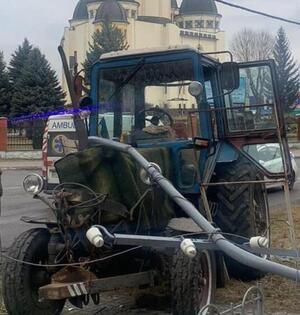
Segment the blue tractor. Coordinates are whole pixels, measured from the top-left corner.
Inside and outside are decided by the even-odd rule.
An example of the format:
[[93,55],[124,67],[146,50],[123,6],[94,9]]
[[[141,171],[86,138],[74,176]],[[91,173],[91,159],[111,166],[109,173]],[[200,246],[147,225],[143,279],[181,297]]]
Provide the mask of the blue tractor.
[[[253,237],[261,237],[267,245],[269,238],[269,211],[265,183],[286,178],[291,169],[282,110],[278,101],[275,64],[272,60],[237,64],[233,62],[229,52],[203,53],[189,47],[172,47],[159,49],[107,53],[92,67],[90,96],[80,100],[81,110],[89,114],[84,127],[82,119],[75,121],[83,150],[65,157],[55,164],[61,184],[54,189],[52,202],[42,195],[42,179],[36,175],[29,175],[24,181],[24,189],[48,204],[54,210],[55,220],[22,218],[29,223],[45,224],[46,228],[33,229],[22,234],[11,248],[3,269],[4,299],[9,314],[60,314],[66,299],[79,308],[93,300],[96,304],[100,302],[99,293],[117,287],[124,287],[167,284],[166,295],[170,297],[173,315],[197,315],[201,308],[213,301],[216,285],[222,285],[226,268],[230,276],[244,280],[256,279],[262,276],[262,272],[238,262],[227,255],[213,249],[209,244],[217,230],[234,244],[245,244]],[[284,173],[274,173],[261,162],[259,147],[267,143],[280,143]],[[193,221],[184,210],[191,206],[216,228],[210,236]],[[197,252],[193,243],[201,241],[202,250]],[[168,195],[160,188],[163,181],[165,186],[169,186]],[[138,152],[137,160],[131,159],[129,152]],[[219,59],[227,56],[231,61],[221,63]],[[152,161],[147,167],[141,167],[145,161]],[[262,109],[268,109],[268,115],[262,114]]]

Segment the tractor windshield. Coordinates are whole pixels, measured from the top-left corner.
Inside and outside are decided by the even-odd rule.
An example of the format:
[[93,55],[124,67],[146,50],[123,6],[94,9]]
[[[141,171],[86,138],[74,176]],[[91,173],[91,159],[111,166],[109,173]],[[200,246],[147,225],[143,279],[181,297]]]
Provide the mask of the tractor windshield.
[[188,94],[188,86],[191,81],[195,80],[192,60],[187,59],[183,60],[144,64],[142,62],[132,66],[102,69],[99,74],[98,89],[99,116],[98,119],[98,133],[101,137],[122,139],[124,142],[131,143],[135,141],[153,141],[153,139],[166,140],[191,137],[190,118],[189,113],[197,108],[196,99]]

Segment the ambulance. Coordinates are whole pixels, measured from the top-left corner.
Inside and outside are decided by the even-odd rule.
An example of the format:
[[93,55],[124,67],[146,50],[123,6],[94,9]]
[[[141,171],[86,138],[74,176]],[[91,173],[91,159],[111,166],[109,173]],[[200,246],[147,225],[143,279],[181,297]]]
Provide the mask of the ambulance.
[[[48,119],[43,138],[43,146],[42,150],[43,160],[43,169],[42,174],[45,181],[44,193],[51,193],[54,188],[59,184],[59,179],[54,166],[55,162],[62,158],[68,154],[78,152],[78,142],[72,113],[63,115],[50,116]],[[114,113],[106,113],[104,114],[99,114],[99,129],[105,129],[104,134],[111,139],[113,137]],[[129,133],[134,123],[133,115],[129,114],[123,116],[123,129],[124,133]],[[86,123],[89,124],[89,118],[87,118]]]
[[76,139],[76,134],[73,116],[74,115],[69,114],[65,115],[49,116],[43,137],[43,146],[42,150],[43,166],[42,174],[45,180],[45,184],[44,191],[49,194],[59,183],[59,179],[57,174],[55,170],[54,163],[63,157],[68,154],[73,153],[78,151],[78,139]]

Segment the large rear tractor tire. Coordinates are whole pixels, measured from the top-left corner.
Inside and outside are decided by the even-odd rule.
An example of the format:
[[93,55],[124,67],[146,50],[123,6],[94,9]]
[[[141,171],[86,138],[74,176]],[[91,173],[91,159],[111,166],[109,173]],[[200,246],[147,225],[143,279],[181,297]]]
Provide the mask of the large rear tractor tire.
[[[269,212],[267,192],[264,184],[258,183],[254,184],[248,183],[243,184],[228,184],[217,186],[210,191],[210,195],[218,205],[217,210],[213,215],[214,221],[223,232],[241,236],[247,238],[264,235],[267,232],[267,235],[270,239],[270,234],[267,230],[269,226]],[[237,182],[261,180],[264,178],[252,163],[242,156],[237,161],[230,163],[225,163],[219,164],[216,168],[216,175],[214,181],[219,182]],[[245,281],[249,281],[256,280],[264,276],[262,272],[239,263],[225,255],[225,260],[229,275],[234,278]],[[246,242],[244,238],[226,236],[235,242],[241,244]]]
[[183,254],[181,250],[175,252],[173,258],[173,262],[171,270],[171,281],[172,305],[173,315],[197,315],[202,307],[213,302],[216,288],[216,265],[214,253],[205,250],[192,259]]
[[[50,283],[50,275],[45,267],[36,267],[21,263],[7,258],[4,263],[2,271],[3,289],[3,295],[4,301],[8,314],[15,315],[60,315],[66,301],[39,301],[38,294],[38,288]],[[38,264],[46,264],[48,259],[48,245],[50,237],[50,233],[47,229],[37,228],[25,232],[18,237],[8,252],[8,256],[18,260]]]

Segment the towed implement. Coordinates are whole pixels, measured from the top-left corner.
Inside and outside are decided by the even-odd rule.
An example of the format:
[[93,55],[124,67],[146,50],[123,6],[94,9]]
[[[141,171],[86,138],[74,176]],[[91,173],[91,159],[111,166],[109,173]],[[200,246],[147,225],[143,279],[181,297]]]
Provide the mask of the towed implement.
[[[79,137],[81,151],[68,155],[54,164],[61,184],[54,188],[51,198],[43,196],[43,180],[39,175],[29,174],[24,181],[25,190],[44,202],[53,210],[54,219],[21,218],[26,222],[46,226],[30,230],[19,236],[6,257],[3,278],[4,300],[9,314],[60,314],[67,299],[79,308],[90,303],[101,304],[101,292],[123,287],[161,287],[171,300],[173,314],[189,315],[198,313],[204,306],[213,302],[216,287],[223,285],[225,268],[232,277],[244,280],[257,279],[269,271],[296,281],[300,275],[297,270],[267,260],[269,255],[293,256],[298,254],[293,251],[277,251],[270,248],[270,225],[265,184],[271,182],[285,182],[287,195],[291,162],[287,142],[282,110],[278,101],[275,66],[273,60],[237,64],[232,61],[221,63],[214,58],[225,53],[203,54],[186,46],[148,51],[135,51],[106,54],[92,68],[90,95],[81,101],[81,105],[92,105],[84,134]],[[279,172],[266,168],[260,156],[260,146],[266,143],[279,143],[282,165]],[[76,125],[82,130],[83,122],[77,121]]]

